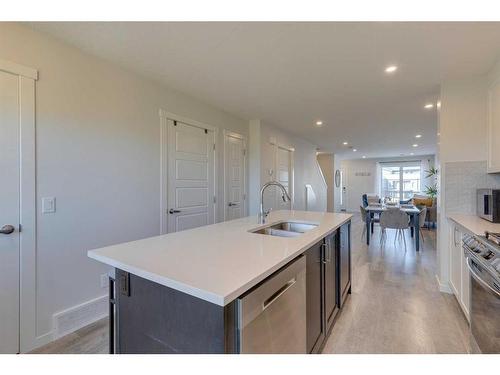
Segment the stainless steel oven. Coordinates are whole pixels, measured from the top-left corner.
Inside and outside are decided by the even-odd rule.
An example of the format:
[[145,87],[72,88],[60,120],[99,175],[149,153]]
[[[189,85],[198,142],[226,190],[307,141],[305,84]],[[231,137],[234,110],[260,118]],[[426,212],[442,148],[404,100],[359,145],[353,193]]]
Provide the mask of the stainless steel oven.
[[477,215],[482,218],[495,223],[500,223],[500,189],[477,189]]
[[[471,332],[475,343],[482,353],[500,353],[500,246],[490,239],[495,236],[487,233],[485,237],[481,236],[476,237],[465,235],[463,244],[465,253],[467,257],[467,263],[470,273],[470,312]],[[496,237],[500,240],[500,236]]]

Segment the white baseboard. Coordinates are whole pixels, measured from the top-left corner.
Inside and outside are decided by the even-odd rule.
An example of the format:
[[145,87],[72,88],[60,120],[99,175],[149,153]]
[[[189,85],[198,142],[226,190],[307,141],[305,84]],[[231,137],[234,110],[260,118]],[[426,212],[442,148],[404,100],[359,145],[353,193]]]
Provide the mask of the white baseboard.
[[108,294],[88,301],[78,305],[54,314],[53,317],[53,329],[52,336],[54,340],[66,335],[108,316]]
[[450,286],[446,283],[447,284],[441,283],[441,282],[437,274],[436,276],[436,280],[438,284],[439,290],[442,292],[450,294],[454,294]]

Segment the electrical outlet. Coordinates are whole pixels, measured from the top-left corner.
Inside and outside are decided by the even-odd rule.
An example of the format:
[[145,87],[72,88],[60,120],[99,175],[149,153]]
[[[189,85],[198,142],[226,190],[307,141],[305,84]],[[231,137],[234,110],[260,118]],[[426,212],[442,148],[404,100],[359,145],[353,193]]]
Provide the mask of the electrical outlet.
[[107,288],[108,286],[108,275],[106,274],[102,274],[100,277],[100,284],[101,288]]
[[43,197],[42,200],[42,213],[46,214],[49,213],[55,213],[56,211],[56,198],[54,197]]

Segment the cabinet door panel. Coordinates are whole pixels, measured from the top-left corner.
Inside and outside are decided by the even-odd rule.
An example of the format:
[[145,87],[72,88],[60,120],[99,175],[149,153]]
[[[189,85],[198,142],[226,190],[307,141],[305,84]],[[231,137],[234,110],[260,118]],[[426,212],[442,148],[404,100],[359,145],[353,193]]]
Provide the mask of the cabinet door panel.
[[308,352],[313,352],[321,341],[324,334],[322,314],[322,248],[323,240],[310,247],[306,253],[306,260],[307,306],[307,348]]
[[461,292],[461,262],[462,252],[458,249],[460,245],[460,233],[454,225],[451,229],[450,258],[450,281],[452,289],[458,300],[460,300]]
[[470,273],[469,269],[467,265],[467,260],[462,250],[461,252],[461,259],[462,263],[461,268],[461,276],[462,281],[461,286],[461,299],[462,305],[464,309],[465,314],[469,319],[470,297]]
[[337,274],[336,253],[335,249],[336,243],[336,234],[334,233],[325,239],[324,257],[325,271],[324,283],[325,295],[325,312],[326,326],[330,327],[338,310],[337,307]]
[[351,273],[350,245],[349,241],[350,223],[342,225],[339,232],[338,258],[339,265],[338,269],[340,276],[339,274],[338,280],[340,281],[339,290],[339,307],[342,307],[343,301],[350,287]]

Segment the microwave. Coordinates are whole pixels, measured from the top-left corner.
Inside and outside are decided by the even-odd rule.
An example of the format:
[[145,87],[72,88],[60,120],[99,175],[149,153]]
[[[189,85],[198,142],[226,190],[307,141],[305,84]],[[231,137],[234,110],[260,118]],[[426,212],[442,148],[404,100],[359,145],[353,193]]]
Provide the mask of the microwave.
[[482,218],[491,222],[496,223],[500,223],[500,189],[477,189],[477,215]]

